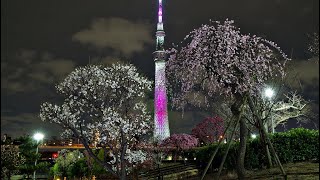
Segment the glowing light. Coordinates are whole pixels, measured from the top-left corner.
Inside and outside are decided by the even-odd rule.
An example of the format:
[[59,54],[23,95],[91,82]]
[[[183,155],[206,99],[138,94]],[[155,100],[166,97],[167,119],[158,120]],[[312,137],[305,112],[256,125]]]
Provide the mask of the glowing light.
[[54,159],[58,157],[58,153],[53,153],[52,156],[53,160]]
[[267,88],[265,91],[265,96],[270,99],[274,96],[274,90],[271,88]]
[[159,4],[158,17],[158,22],[161,23],[162,21],[162,13],[163,15],[162,10],[162,0],[159,0]]
[[44,138],[44,135],[41,133],[37,133],[35,134],[34,134],[33,138],[38,142]]
[[162,0],[159,0],[158,13],[158,20],[156,38],[156,56],[157,54],[155,61],[155,91],[154,106],[155,110],[154,112],[155,130],[154,135],[155,139],[160,140],[160,141],[170,136],[168,120],[167,113],[167,100],[165,78],[165,59],[158,59],[165,53],[163,45],[164,45],[164,38],[165,34],[163,30],[162,15],[163,17]]
[[258,136],[255,134],[251,134],[251,138],[254,139]]
[[169,133],[169,128],[167,116],[167,100],[165,82],[165,62],[163,61],[157,61],[156,63],[155,84],[155,129],[155,135],[158,139],[162,140],[170,136]]

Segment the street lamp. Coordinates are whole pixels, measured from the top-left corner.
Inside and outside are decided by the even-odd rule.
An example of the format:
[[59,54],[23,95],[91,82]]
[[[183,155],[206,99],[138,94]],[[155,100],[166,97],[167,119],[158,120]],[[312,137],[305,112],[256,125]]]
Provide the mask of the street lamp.
[[[34,133],[33,139],[36,140],[37,144],[36,154],[38,154],[39,148],[39,143],[42,139],[43,141],[44,135],[41,133],[36,133],[35,135]],[[35,180],[36,178],[36,170],[34,170],[33,179]],[[35,168],[37,164],[37,158],[35,161]]]
[[271,99],[274,95],[274,90],[272,88],[268,88],[264,90],[266,91],[264,92],[266,97],[270,100],[271,100]]
[[251,138],[254,139],[258,136],[255,134],[251,134]]
[[[274,91],[273,89],[269,87],[270,88],[266,88],[264,94],[266,96],[271,103],[272,101],[272,99],[274,95]],[[273,119],[273,115],[271,110],[271,129],[273,134],[275,131]]]

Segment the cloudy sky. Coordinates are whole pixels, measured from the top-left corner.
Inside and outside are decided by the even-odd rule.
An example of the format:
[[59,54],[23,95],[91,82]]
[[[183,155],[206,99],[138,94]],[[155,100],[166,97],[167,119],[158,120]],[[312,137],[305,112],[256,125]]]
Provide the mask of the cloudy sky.
[[[50,136],[59,134],[58,127],[54,125],[42,122],[38,117],[40,104],[45,101],[60,102],[53,86],[61,80],[76,67],[85,65],[89,63],[103,63],[107,64],[118,61],[130,62],[138,66],[142,73],[151,78],[154,76],[154,63],[151,55],[155,48],[155,35],[157,0],[119,0],[115,1],[105,0],[70,0],[66,1],[58,0],[53,1],[37,0],[20,1],[16,0],[1,1],[1,134],[8,133],[13,136],[18,136],[25,133],[32,134],[38,130],[43,131]],[[293,84],[303,96],[314,104],[314,111],[318,114],[319,100],[319,58],[311,58],[307,51],[308,38],[307,34],[319,30],[319,0],[201,0],[164,0],[164,17],[166,36],[166,47],[170,48],[171,44],[180,42],[187,33],[212,19],[222,21],[227,18],[235,20],[235,24],[245,33],[255,34],[276,42],[289,56],[293,58],[292,69],[299,77],[299,82]],[[190,129],[203,116],[192,113],[183,120],[177,113],[170,117],[170,125],[173,133],[178,132],[190,133]]]

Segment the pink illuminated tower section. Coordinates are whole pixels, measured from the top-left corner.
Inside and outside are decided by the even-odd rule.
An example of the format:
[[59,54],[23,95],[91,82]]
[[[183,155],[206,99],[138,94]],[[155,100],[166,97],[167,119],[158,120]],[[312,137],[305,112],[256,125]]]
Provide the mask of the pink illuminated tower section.
[[158,15],[158,19],[156,35],[156,51],[154,52],[155,70],[155,91],[154,108],[155,110],[154,115],[155,127],[154,136],[155,140],[160,141],[170,136],[169,126],[167,112],[167,102],[166,87],[165,66],[166,54],[164,48],[164,41],[165,33],[163,27],[162,16],[163,18],[162,0],[158,0],[159,2]]

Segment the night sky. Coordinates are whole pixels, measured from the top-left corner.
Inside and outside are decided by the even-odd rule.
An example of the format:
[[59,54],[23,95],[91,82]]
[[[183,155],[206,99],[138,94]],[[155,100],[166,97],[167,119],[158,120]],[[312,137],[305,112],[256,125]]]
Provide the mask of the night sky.
[[[1,134],[7,133],[14,137],[27,133],[32,134],[37,131],[43,131],[47,137],[54,135],[60,135],[58,125],[42,122],[38,116],[41,103],[47,101],[58,103],[60,99],[53,86],[60,81],[77,66],[81,66],[91,63],[102,63],[107,64],[118,61],[130,62],[136,65],[142,73],[153,79],[154,73],[154,63],[152,53],[155,48],[155,36],[157,4],[157,0],[119,0],[115,1],[81,0],[54,1],[36,0],[21,1],[15,0],[3,0],[1,4]],[[319,58],[314,58],[307,52],[308,34],[319,30],[319,0],[314,0],[164,0],[164,18],[166,37],[166,48],[170,48],[172,43],[179,43],[187,33],[203,24],[208,23],[210,19],[222,21],[226,19],[233,19],[242,32],[254,34],[261,36],[277,43],[289,57],[293,58],[290,71],[294,71],[299,80],[291,84],[305,99],[310,100],[318,121],[319,117]],[[190,133],[193,126],[202,119],[204,115],[193,113],[187,113],[183,120],[178,112],[169,117],[171,133]],[[298,127],[297,123],[289,123],[288,127]]]

